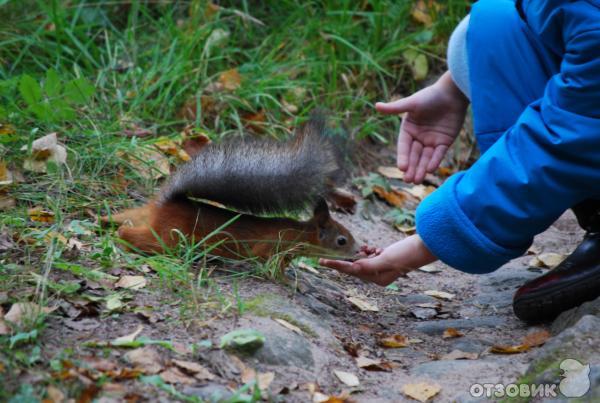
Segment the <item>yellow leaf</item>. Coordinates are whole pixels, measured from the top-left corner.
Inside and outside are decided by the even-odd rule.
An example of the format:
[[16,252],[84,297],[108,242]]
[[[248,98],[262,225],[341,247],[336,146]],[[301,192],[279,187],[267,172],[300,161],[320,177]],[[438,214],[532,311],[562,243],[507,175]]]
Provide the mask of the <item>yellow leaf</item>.
[[4,162],[0,161],[0,186],[12,185],[13,181],[13,176],[11,171],[9,170]]
[[447,338],[456,338],[461,337],[464,335],[457,330],[458,329],[452,328],[447,328],[443,333],[442,337],[446,339]]
[[393,335],[381,338],[378,340],[378,344],[383,347],[388,348],[402,348],[408,346],[408,341],[405,336],[400,335],[398,334]]
[[4,124],[0,123],[0,136],[3,135],[10,135],[15,134],[16,130],[14,126],[10,124]]
[[456,296],[453,294],[441,291],[433,290],[429,290],[424,292],[425,295],[431,296],[435,298],[447,300],[451,300]]
[[422,402],[426,402],[435,396],[440,392],[441,388],[439,385],[424,383],[426,382],[420,382],[422,383],[407,384],[403,386],[403,393],[409,397]]
[[31,220],[35,222],[51,223],[54,222],[54,213],[50,211],[45,210],[40,207],[36,207],[28,210],[28,215]]

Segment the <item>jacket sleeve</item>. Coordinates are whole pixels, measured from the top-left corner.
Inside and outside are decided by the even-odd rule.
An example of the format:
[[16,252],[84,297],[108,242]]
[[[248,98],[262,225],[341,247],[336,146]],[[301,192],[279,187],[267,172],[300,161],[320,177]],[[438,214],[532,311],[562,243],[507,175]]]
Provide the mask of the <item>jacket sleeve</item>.
[[551,77],[545,89],[544,96],[527,107],[513,126],[467,171],[457,173],[421,203],[417,211],[417,232],[434,255],[449,265],[465,272],[482,273],[493,271],[511,259],[523,254],[531,243],[535,235],[545,230],[566,210],[584,199],[600,197],[600,27],[582,30],[572,23],[570,31],[563,34],[565,52],[559,73]]

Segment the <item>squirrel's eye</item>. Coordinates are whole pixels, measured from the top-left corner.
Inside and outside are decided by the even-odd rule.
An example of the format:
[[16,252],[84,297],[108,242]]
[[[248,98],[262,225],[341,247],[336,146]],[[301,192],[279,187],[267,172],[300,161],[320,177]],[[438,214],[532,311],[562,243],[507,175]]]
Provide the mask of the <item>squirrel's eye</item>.
[[339,236],[336,240],[337,245],[340,246],[344,246],[347,242],[347,241],[346,237],[342,236]]

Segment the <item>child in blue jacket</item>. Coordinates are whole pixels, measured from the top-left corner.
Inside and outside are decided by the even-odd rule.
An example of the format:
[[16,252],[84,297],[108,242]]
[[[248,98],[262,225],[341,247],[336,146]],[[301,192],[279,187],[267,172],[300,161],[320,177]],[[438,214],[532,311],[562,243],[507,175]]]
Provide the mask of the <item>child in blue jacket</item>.
[[587,232],[582,244],[557,268],[520,288],[512,304],[518,318],[529,321],[549,320],[563,311],[600,295],[600,0],[482,0],[474,5],[470,15],[457,27],[450,40],[448,57],[449,69],[435,84],[401,100],[376,105],[378,111],[390,114],[404,113],[398,141],[398,167],[404,171],[406,182],[421,183],[426,173],[436,169],[462,126],[469,102],[472,106],[475,133],[482,155],[472,168],[454,175],[421,203],[417,210],[417,234],[397,242],[383,250],[372,250],[372,256],[352,263],[324,259],[321,264],[384,286],[407,272],[439,259],[457,269],[470,273],[486,273],[525,253],[536,234],[546,230],[566,209],[573,208],[580,224]]

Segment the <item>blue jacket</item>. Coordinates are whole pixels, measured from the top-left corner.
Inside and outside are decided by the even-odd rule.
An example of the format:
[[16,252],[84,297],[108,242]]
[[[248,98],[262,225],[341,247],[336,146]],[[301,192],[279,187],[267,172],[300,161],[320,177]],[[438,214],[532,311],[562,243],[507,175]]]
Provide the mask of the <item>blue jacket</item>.
[[531,244],[534,236],[548,228],[565,210],[586,199],[600,199],[600,0],[526,0],[515,3],[508,0],[483,0],[473,5],[467,39],[475,132],[483,155],[469,170],[454,175],[420,204],[417,210],[417,231],[431,252],[448,265],[465,272],[482,273],[493,271],[508,261],[523,254]]

